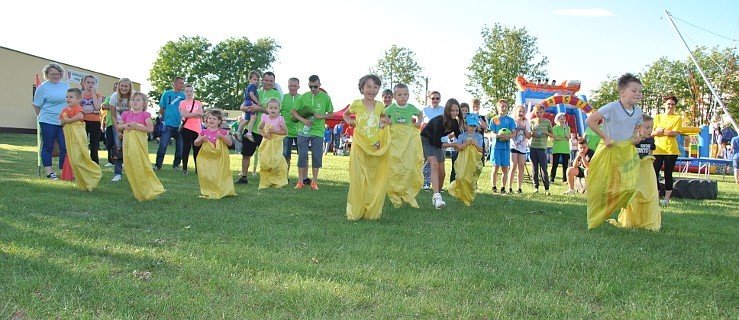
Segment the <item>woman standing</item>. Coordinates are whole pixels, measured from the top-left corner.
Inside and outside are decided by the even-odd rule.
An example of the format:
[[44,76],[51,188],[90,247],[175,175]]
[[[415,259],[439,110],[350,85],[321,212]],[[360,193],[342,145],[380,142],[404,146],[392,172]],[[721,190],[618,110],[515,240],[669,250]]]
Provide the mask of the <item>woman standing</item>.
[[674,96],[668,96],[664,98],[665,114],[659,114],[654,119],[654,129],[651,135],[655,140],[656,148],[654,152],[655,159],[654,164],[654,169],[657,176],[657,181],[659,181],[659,174],[664,164],[665,195],[664,199],[660,201],[661,205],[669,204],[670,197],[673,189],[673,173],[676,161],[680,153],[676,137],[682,126],[682,116],[675,114],[676,106],[679,100]]
[[179,109],[183,120],[181,127],[181,131],[183,139],[182,160],[183,168],[182,173],[186,175],[188,174],[188,165],[190,150],[193,149],[193,158],[195,162],[196,174],[197,172],[197,156],[201,146],[195,146],[194,142],[198,137],[203,128],[202,123],[203,114],[201,101],[194,100],[194,87],[188,83],[184,88],[186,99],[180,102]]
[[38,119],[42,142],[41,151],[42,164],[46,171],[46,177],[53,180],[59,180],[52,167],[52,154],[54,142],[58,143],[60,151],[59,156],[59,167],[61,170],[66,154],[66,145],[62,127],[59,119],[62,109],[66,107],[66,95],[69,85],[66,81],[62,81],[65,71],[61,65],[54,63],[49,63],[43,69],[44,78],[47,80],[39,85],[34,95],[33,104]]

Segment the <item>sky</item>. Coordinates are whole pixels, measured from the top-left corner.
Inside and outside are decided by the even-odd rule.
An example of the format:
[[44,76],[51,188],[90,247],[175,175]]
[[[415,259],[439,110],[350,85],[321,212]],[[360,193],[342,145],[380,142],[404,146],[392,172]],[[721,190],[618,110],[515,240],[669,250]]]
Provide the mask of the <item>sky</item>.
[[307,79],[312,73],[320,76],[323,88],[331,95],[336,111],[361,97],[357,87],[358,79],[369,71],[393,44],[407,48],[415,53],[423,75],[428,77],[429,90],[441,91],[443,102],[450,97],[469,102],[473,97],[466,91],[468,81],[466,69],[476,51],[483,43],[480,31],[497,23],[506,27],[526,28],[529,34],[537,38],[539,52],[550,60],[546,72],[560,84],[565,80],[581,80],[581,93],[587,95],[610,76],[640,72],[663,55],[672,61],[686,59],[689,55],[665,16],[666,9],[677,19],[676,24],[689,46],[735,47],[739,36],[739,1],[706,0],[702,1],[576,1],[572,0],[486,1],[412,1],[390,0],[360,1],[226,1],[222,0],[165,2],[133,0],[123,1],[14,1],[12,8],[4,7],[4,17],[0,21],[0,46],[117,77],[127,77],[142,84],[142,91],[149,92],[148,75],[159,49],[168,41],[175,41],[183,36],[200,36],[215,44],[226,39],[246,37],[251,41],[270,36],[281,45],[272,69],[276,76],[276,82],[286,90],[288,77],[298,77],[301,81],[300,92],[308,91]]

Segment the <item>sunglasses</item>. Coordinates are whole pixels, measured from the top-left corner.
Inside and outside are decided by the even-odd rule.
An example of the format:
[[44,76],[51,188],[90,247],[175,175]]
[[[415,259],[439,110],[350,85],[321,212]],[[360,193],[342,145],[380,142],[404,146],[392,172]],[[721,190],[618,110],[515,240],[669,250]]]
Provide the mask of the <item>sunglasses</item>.
[[436,97],[432,97],[431,100],[440,100],[440,98]]
[[319,87],[319,85],[309,85],[309,88],[312,89],[318,89]]

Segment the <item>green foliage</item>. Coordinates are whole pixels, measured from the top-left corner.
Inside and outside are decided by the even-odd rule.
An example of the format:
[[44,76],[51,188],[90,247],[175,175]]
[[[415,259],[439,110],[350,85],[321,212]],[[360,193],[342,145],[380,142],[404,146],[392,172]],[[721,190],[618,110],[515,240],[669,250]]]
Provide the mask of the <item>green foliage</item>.
[[491,28],[485,26],[481,32],[483,44],[479,47],[467,69],[468,86],[467,91],[480,99],[484,106],[494,106],[495,102],[500,99],[514,100],[514,95],[517,90],[515,83],[515,76],[522,75],[528,79],[545,78],[546,74],[544,69],[548,63],[547,57],[540,54],[537,47],[537,38],[530,35],[525,28],[508,28],[497,23]]
[[[662,57],[647,67],[643,74],[638,75],[643,84],[643,97],[641,105],[646,113],[660,112],[664,96],[675,95],[680,101],[677,107],[677,111],[684,114],[686,121],[690,124],[698,126],[707,124],[711,116],[723,114],[723,111],[690,57],[680,60],[672,61]],[[739,109],[739,71],[736,66],[737,54],[733,48],[712,48],[698,47],[692,52],[699,64],[720,95],[724,103],[731,111],[732,115],[736,116]],[[618,97],[615,86],[617,77],[610,77],[591,93],[590,102],[592,106],[597,107],[614,100]]]
[[394,44],[391,48],[385,51],[383,58],[379,59],[376,65],[370,68],[370,73],[375,74],[382,80],[382,88],[392,89],[395,84],[402,83],[408,85],[411,92],[415,93],[421,103],[425,97],[423,78],[421,73],[423,69],[416,61],[416,54],[410,49],[403,47],[399,47]]
[[149,80],[152,86],[149,96],[156,104],[164,91],[171,89],[173,79],[177,76],[183,77],[186,83],[193,84],[197,90],[196,97],[208,106],[226,109],[237,109],[243,100],[243,90],[248,83],[247,75],[250,70],[266,71],[276,59],[275,53],[280,47],[272,38],[262,38],[253,43],[245,37],[239,38],[229,38],[213,46],[206,39],[199,36],[191,37],[182,36],[177,42],[169,41],[159,50],[158,57],[152,67]]

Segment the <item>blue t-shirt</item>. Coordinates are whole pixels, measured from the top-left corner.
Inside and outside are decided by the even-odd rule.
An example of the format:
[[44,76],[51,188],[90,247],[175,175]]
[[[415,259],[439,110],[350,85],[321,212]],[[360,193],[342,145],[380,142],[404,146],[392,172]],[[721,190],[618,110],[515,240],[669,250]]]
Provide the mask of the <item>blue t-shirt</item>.
[[330,142],[332,139],[332,130],[328,128],[327,127],[324,131],[324,142]]
[[67,81],[60,81],[59,83],[55,84],[50,81],[45,81],[37,87],[33,100],[33,105],[40,108],[38,118],[38,122],[43,123],[56,125],[60,125],[59,118],[61,111],[67,106],[66,99],[66,95],[69,85]]
[[[499,123],[500,124],[496,124],[494,118],[489,124],[489,129],[497,134],[500,129],[507,128],[512,131],[517,127],[515,120],[507,115],[504,116],[498,117]],[[493,140],[495,150],[510,150],[510,140],[502,141],[498,139]]]
[[159,103],[160,108],[164,109],[164,117],[163,124],[166,126],[175,127],[179,127],[181,123],[182,117],[179,108],[180,102],[186,99],[184,92],[176,92],[172,90],[168,90],[163,94]]
[[735,136],[737,137],[733,137],[731,141],[732,151],[734,152],[733,159],[734,160],[739,160],[739,136]]
[[246,87],[245,92],[245,96],[244,103],[242,103],[246,106],[252,106],[253,102],[251,98],[250,93],[253,93],[256,98],[259,99],[259,96],[257,90],[257,86],[253,84],[250,84]]
[[457,139],[458,143],[463,143],[469,139],[470,137],[475,140],[480,147],[484,147],[483,136],[478,132],[474,132],[474,133],[471,137],[466,131],[462,133],[461,133]]

